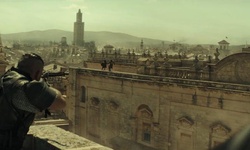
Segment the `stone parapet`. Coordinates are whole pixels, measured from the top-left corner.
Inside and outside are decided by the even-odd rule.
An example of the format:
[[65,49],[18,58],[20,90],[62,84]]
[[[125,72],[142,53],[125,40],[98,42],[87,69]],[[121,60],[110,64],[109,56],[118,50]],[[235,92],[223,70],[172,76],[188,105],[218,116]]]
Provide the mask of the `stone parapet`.
[[34,125],[32,126],[31,126],[27,137],[24,145],[24,149],[41,150],[45,149],[48,150],[94,150],[92,149],[99,150],[112,150],[112,149],[101,145],[87,139],[83,137],[81,137],[75,134],[68,131],[62,129],[54,125]]
[[228,83],[224,82],[220,82],[203,80],[186,79],[169,77],[162,77],[158,76],[144,75],[132,73],[116,72],[111,72],[103,71],[95,69],[84,68],[79,69],[75,68],[70,68],[72,69],[76,69],[79,74],[87,75],[92,76],[102,76],[115,79],[130,80],[136,82],[140,82],[152,84],[168,84],[172,85],[189,86],[194,86],[203,88],[216,89],[220,89],[241,92],[239,91],[245,92],[249,92],[250,90],[250,85],[244,84]]

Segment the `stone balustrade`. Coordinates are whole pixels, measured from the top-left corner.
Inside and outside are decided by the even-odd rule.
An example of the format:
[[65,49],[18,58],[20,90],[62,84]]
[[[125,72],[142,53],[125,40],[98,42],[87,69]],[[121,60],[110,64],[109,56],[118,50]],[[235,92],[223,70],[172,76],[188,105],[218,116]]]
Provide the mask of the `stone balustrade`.
[[[229,83],[223,82],[218,82],[206,80],[203,79],[206,74],[202,74],[200,75],[200,79],[186,78],[180,78],[181,74],[178,75],[178,72],[176,72],[176,76],[172,77],[157,76],[147,75],[138,74],[134,73],[114,72],[101,71],[101,70],[85,68],[80,68],[82,69],[78,69],[78,73],[86,75],[97,76],[103,76],[111,78],[115,78],[125,80],[130,80],[136,82],[145,82],[159,84],[170,84],[174,85],[175,84],[189,86],[193,86],[211,88],[221,89],[228,90],[247,91],[250,91],[250,85],[244,84]],[[187,76],[193,76],[194,72],[189,72],[187,71],[185,72]]]

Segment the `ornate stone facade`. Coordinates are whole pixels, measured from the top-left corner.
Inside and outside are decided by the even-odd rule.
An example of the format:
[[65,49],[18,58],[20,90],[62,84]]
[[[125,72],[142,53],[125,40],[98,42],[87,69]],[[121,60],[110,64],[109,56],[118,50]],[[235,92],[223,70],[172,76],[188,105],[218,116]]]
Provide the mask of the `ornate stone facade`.
[[[93,69],[82,69],[70,68],[69,83],[68,93],[69,97],[67,104],[67,114],[72,123],[72,131],[80,135],[118,150],[129,149],[141,149],[188,150],[207,150],[224,141],[233,135],[246,125],[250,124],[249,116],[250,96],[250,86],[246,75],[249,71],[248,69],[250,53],[241,53],[229,56],[220,61],[212,66],[211,73],[211,80],[203,74],[199,79],[195,78],[182,78],[181,75],[174,78],[170,76],[157,76],[143,75],[132,73],[110,72]],[[240,61],[245,63],[241,63],[243,68],[240,70],[235,66]]]

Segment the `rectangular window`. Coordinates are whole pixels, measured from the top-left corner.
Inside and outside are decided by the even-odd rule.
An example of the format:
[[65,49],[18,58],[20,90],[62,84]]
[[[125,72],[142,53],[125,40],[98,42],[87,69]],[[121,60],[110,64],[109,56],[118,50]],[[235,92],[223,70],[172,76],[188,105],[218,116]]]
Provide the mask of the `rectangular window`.
[[152,141],[151,140],[151,124],[145,123],[143,123],[143,141],[148,142]]
[[150,133],[148,133],[144,132],[144,136],[143,137],[144,139],[143,140],[147,142],[150,142],[151,137]]

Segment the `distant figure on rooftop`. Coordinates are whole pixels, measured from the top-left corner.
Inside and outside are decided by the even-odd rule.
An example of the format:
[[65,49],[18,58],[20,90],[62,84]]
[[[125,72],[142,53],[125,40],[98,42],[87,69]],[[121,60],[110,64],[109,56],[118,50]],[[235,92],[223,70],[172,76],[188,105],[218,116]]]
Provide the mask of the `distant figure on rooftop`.
[[112,71],[114,63],[111,59],[108,66],[110,72],[111,71]]
[[66,96],[61,94],[61,92],[54,88],[48,86],[48,84],[40,79],[43,72],[44,62],[40,56],[36,54],[33,53],[29,54],[24,54],[17,64],[17,67],[13,67],[1,76],[0,85],[0,150],[21,150],[26,135],[29,130],[29,128],[33,122],[36,113],[47,109],[60,110],[66,106],[65,99]]
[[102,64],[101,62],[102,70],[105,70],[107,68],[107,64],[106,60],[103,60]]

